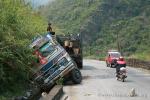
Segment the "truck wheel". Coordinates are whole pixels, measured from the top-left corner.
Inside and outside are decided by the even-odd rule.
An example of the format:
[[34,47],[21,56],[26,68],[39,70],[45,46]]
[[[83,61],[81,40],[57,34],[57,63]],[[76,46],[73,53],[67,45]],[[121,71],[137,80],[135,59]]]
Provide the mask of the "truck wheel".
[[76,84],[80,84],[82,80],[82,76],[80,70],[77,68],[76,68],[72,70],[71,73],[71,77],[72,81]]
[[83,65],[81,61],[78,65],[79,70],[80,69],[83,69]]

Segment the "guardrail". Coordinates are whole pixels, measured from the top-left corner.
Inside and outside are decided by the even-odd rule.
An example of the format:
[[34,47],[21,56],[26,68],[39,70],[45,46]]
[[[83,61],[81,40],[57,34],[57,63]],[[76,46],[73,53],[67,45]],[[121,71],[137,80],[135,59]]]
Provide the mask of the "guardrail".
[[150,70],[150,61],[145,61],[137,59],[132,58],[128,58],[127,60],[126,58],[127,65],[130,66],[137,68],[143,68],[149,70]]

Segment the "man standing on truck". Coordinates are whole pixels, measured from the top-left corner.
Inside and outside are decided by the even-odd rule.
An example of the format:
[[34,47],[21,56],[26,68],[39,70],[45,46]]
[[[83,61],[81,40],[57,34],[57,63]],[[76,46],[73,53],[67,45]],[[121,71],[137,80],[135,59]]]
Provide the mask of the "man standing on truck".
[[55,35],[55,32],[52,31],[51,23],[48,23],[47,32],[47,33],[51,35]]
[[51,23],[48,23],[47,31],[48,33],[52,32]]

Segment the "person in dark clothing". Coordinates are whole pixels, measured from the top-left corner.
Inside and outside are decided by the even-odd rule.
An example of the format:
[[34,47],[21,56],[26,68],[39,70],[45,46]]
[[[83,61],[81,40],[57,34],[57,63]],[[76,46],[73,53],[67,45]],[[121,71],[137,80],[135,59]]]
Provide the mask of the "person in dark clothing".
[[121,67],[121,65],[117,64],[116,67],[116,74],[120,74],[119,73]]
[[51,23],[48,23],[47,32],[52,32],[52,30]]
[[121,67],[126,67],[126,63],[123,57],[120,57],[118,61],[115,62],[116,72],[117,76],[118,75]]

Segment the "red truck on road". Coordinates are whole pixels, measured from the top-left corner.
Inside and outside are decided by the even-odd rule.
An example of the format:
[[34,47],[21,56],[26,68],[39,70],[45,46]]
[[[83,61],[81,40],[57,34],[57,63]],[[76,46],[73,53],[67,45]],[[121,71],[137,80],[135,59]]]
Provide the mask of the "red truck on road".
[[106,59],[105,59],[107,67],[114,67],[115,61],[119,59],[119,57],[121,57],[120,51],[119,53],[117,50],[109,50],[107,53]]

